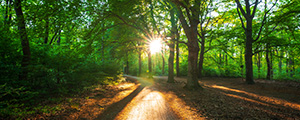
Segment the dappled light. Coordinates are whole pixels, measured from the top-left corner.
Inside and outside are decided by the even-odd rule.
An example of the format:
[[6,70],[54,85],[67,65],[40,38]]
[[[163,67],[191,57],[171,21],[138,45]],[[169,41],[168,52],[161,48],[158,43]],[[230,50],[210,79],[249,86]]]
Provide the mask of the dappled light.
[[[250,99],[245,97],[237,96],[238,95],[223,93],[228,96],[237,98],[249,101],[250,102],[252,102],[268,106],[276,105],[280,105],[285,107],[289,107],[294,109],[296,110],[300,110],[300,104],[295,103],[280,99],[264,96],[255,94],[240,90],[230,88],[222,86],[214,85],[213,85],[210,87],[223,90],[233,92],[241,93],[246,95],[254,99]],[[260,101],[257,101],[258,100]]]
[[167,120],[176,119],[176,117],[171,111],[171,110],[164,99],[161,93],[157,91],[152,91],[151,88],[145,88],[144,91],[142,91],[129,105],[128,104],[129,108],[123,110],[120,114],[126,114],[121,117],[128,119],[129,120],[151,120],[159,118],[163,120]]
[[61,120],[161,120],[195,120],[210,119],[225,120],[256,119],[260,120],[295,119],[300,120],[300,52],[300,0],[294,0],[24,0],[1,0],[0,5],[0,120],[30,120]]

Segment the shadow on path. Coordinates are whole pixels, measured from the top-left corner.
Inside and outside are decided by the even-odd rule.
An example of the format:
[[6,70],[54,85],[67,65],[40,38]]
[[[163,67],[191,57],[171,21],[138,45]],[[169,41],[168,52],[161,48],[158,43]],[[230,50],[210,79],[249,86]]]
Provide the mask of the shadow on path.
[[[145,85],[141,84],[143,85],[140,85],[129,95],[123,99],[118,102],[115,103],[109,106],[103,113],[98,116],[95,120],[103,119],[104,120],[111,119],[115,119],[119,113],[123,110],[130,101],[134,98],[144,89]],[[136,77],[126,76],[126,75],[124,76],[128,78],[126,79],[136,84],[139,84],[138,78]]]
[[118,102],[115,103],[110,106],[100,115],[96,118],[97,120],[101,119],[105,120],[112,119],[116,118],[116,117],[118,114],[119,113],[125,108],[127,104],[141,92],[144,88],[144,86],[139,85],[132,93],[123,99]]

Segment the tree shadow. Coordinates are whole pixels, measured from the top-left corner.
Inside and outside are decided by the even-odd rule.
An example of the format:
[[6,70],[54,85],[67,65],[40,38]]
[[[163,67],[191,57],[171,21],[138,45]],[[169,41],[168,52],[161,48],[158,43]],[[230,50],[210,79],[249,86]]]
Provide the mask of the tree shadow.
[[[102,120],[112,119],[116,118],[119,113],[123,110],[130,101],[134,98],[144,89],[146,85],[142,84],[140,84],[132,93],[123,99],[118,102],[115,103],[111,105],[102,113],[96,118],[95,119],[95,120],[104,119]],[[129,80],[137,84],[138,84],[138,81],[135,79],[129,78]]]

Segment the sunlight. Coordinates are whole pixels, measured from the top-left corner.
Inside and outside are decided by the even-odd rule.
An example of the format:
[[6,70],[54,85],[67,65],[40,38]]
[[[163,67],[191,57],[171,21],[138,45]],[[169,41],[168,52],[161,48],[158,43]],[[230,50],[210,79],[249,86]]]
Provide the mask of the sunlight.
[[153,54],[161,51],[162,43],[161,42],[161,38],[157,38],[159,39],[152,40],[149,45],[151,53]]
[[281,99],[265,96],[259,95],[252,93],[250,93],[245,91],[229,88],[224,86],[212,85],[211,87],[213,88],[220,89],[233,92],[240,93],[250,96],[258,100],[262,101],[262,102],[257,102],[259,101],[249,99],[244,97],[239,96],[231,94],[225,94],[225,95],[233,97],[242,99],[248,101],[261,104],[263,105],[267,105],[265,103],[261,103],[264,102],[268,103],[270,104],[271,102],[271,104],[284,106],[292,108],[296,110],[300,110],[300,104],[295,103],[291,102]]

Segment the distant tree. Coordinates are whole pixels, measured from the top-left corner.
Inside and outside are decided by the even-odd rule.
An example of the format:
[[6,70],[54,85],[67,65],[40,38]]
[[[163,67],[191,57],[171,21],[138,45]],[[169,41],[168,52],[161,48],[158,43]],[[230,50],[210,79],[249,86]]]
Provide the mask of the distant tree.
[[23,55],[21,65],[22,71],[19,77],[20,80],[26,80],[28,76],[27,77],[28,72],[28,68],[27,67],[30,63],[31,59],[31,55],[29,43],[29,40],[27,36],[26,27],[25,27],[26,25],[22,9],[22,5],[21,0],[15,0],[14,2],[14,6],[17,17],[17,22],[19,34],[21,41]]

